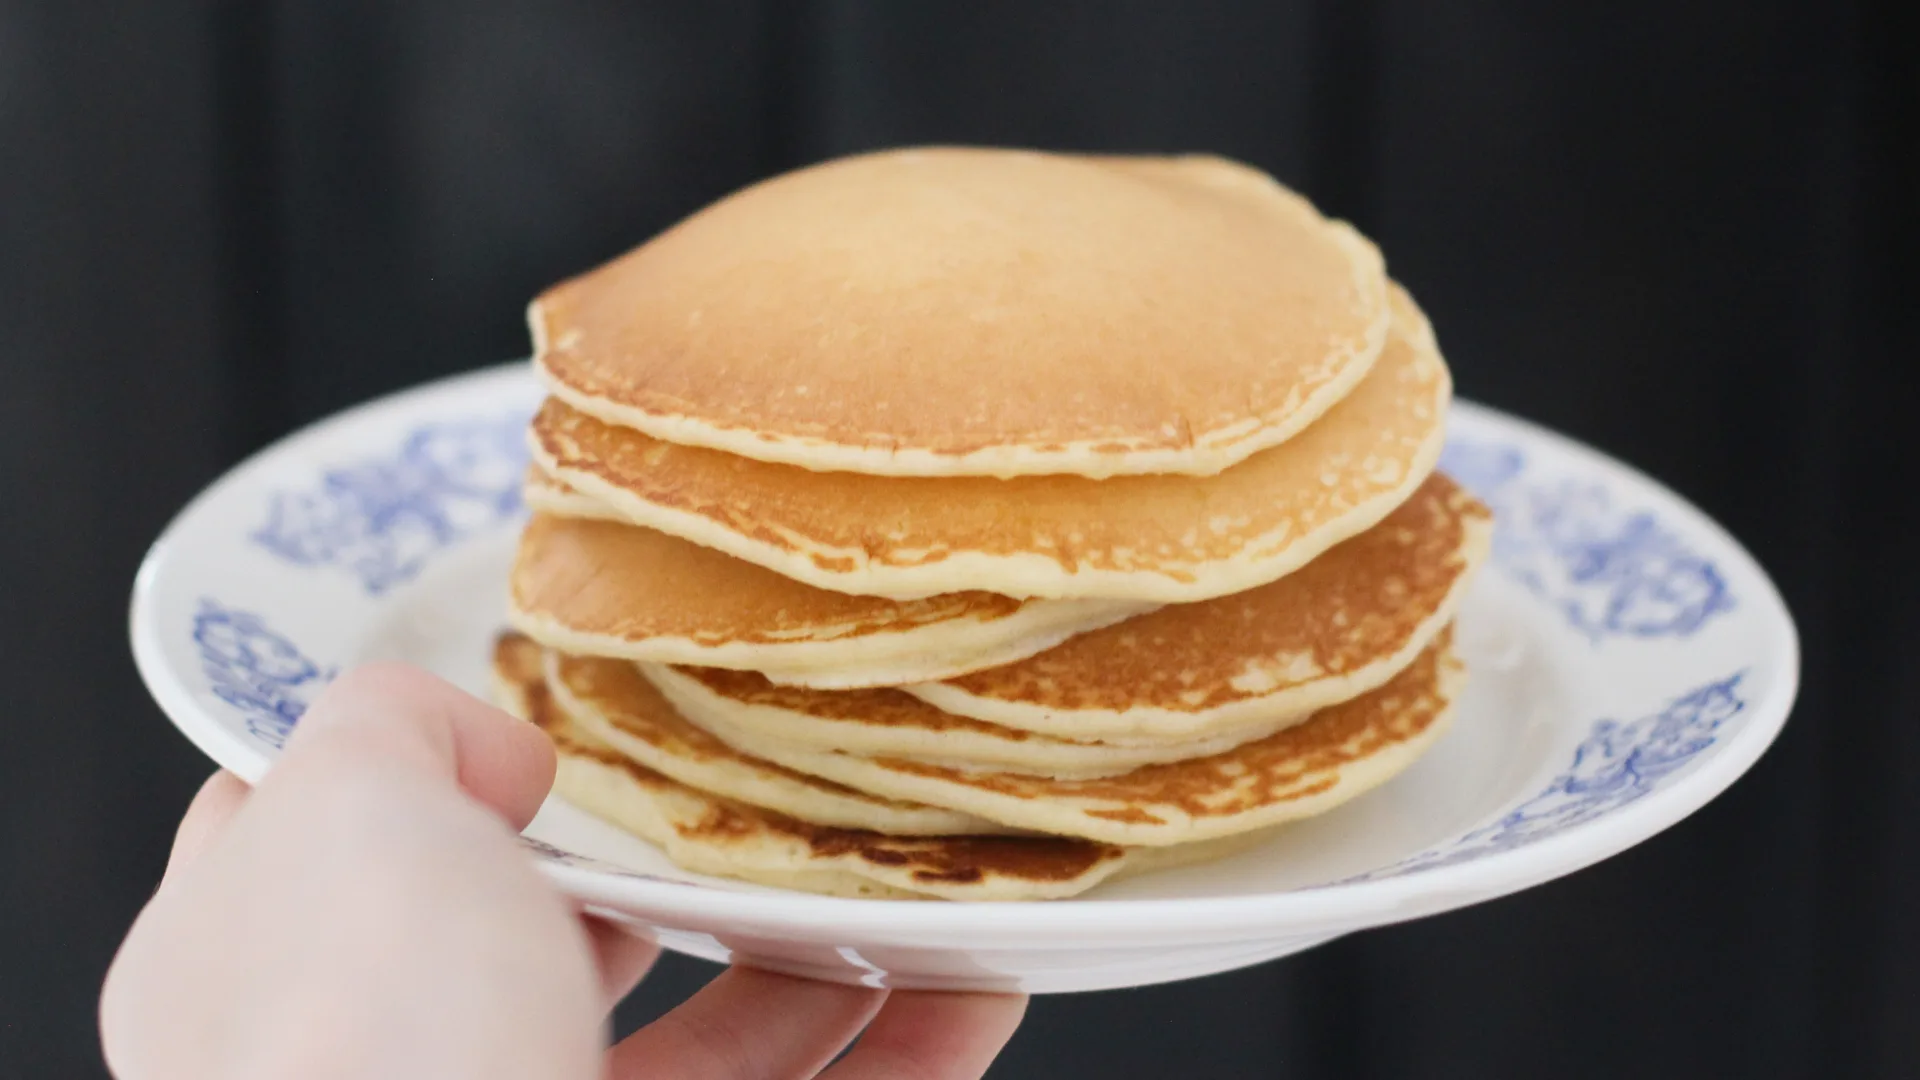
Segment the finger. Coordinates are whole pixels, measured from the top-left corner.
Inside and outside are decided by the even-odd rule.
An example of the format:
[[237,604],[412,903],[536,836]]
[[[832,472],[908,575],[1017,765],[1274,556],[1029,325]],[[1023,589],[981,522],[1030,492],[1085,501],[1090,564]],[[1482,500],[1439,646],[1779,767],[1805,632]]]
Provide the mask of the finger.
[[195,795],[178,826],[166,869],[163,874],[162,884],[191,862],[207,847],[244,803],[250,789],[241,779],[223,770],[212,774]]
[[658,1021],[623,1040],[609,1054],[608,1080],[637,1080],[657,1077],[678,1080],[759,1080],[766,1077],[812,1077],[858,1034],[886,999],[883,990],[815,982],[736,966],[721,974],[698,993]]
[[605,1006],[609,1011],[629,994],[650,969],[660,954],[659,946],[607,920],[590,915],[582,915],[582,924],[588,936],[599,971]]
[[302,758],[324,755],[329,747],[345,746],[362,761],[370,755],[435,776],[455,779],[468,794],[496,811],[518,831],[530,821],[551,787],[556,763],[550,742],[538,729],[474,698],[424,671],[398,664],[374,664],[355,669],[334,680],[303,716],[276,772],[297,767]]
[[975,1080],[982,1077],[1018,1027],[1026,1009],[1027,997],[1019,995],[956,994],[898,991],[892,995],[850,1054],[821,1076],[820,1080],[899,1080]]

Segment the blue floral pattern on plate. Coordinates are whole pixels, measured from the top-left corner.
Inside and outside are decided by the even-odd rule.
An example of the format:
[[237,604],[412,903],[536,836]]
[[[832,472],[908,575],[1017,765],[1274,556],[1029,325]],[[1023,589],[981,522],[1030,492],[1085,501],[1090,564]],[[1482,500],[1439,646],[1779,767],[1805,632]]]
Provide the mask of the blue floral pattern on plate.
[[378,596],[416,576],[434,553],[521,512],[520,490],[529,455],[524,440],[528,414],[518,412],[492,418],[468,418],[425,424],[411,431],[390,454],[326,470],[312,489],[275,492],[264,524],[251,535],[253,541],[273,554],[300,565],[340,567],[357,577],[366,594]]
[[335,676],[337,670],[319,665],[257,615],[223,606],[213,600],[203,600],[193,620],[192,635],[213,694],[242,714],[248,733],[276,750],[281,749],[315,693]]
[[1628,722],[1606,719],[1598,721],[1575,751],[1570,765],[1537,794],[1491,823],[1440,847],[1335,884],[1384,878],[1465,862],[1524,846],[1618,810],[1648,794],[1714,744],[1721,728],[1740,714],[1747,704],[1739,692],[1746,672],[1739,672],[1684,694],[1656,713]]
[[[247,732],[276,750],[282,749],[316,693],[337,674],[337,669],[318,664],[256,614],[230,608],[211,600],[204,600],[193,622],[193,636],[202,658],[202,667],[214,695],[243,715]],[[668,881],[673,879],[630,871],[573,853],[530,837],[521,837],[523,845],[544,859],[630,878]]]
[[1495,566],[1556,608],[1576,630],[1596,644],[1611,636],[1642,638],[1688,638],[1715,616],[1731,611],[1735,605],[1722,572],[1709,560],[1696,553],[1649,511],[1620,509],[1604,485],[1578,476],[1531,476],[1524,451],[1514,445],[1450,440],[1440,467],[1486,502],[1495,512],[1496,526],[1492,555]]

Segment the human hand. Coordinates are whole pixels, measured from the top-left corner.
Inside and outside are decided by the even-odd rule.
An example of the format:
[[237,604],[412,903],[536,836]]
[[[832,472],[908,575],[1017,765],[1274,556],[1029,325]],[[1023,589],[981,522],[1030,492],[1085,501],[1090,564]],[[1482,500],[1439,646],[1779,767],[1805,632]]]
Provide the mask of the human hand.
[[582,913],[539,874],[514,836],[534,814],[551,784],[555,759],[543,734],[419,671],[376,665],[343,675],[313,704],[274,770],[254,790],[226,772],[209,779],[183,818],[162,884],[129,933],[105,980],[100,1019],[107,1062],[121,1080],[254,1080],[303,1077],[615,1080],[644,1077],[812,1077],[865,1028],[860,1045],[823,1075],[832,1079],[980,1077],[1020,1021],[1023,997],[906,993],[818,983],[742,968],[730,969],[666,1016],[606,1051],[606,1015],[653,963],[657,948]]

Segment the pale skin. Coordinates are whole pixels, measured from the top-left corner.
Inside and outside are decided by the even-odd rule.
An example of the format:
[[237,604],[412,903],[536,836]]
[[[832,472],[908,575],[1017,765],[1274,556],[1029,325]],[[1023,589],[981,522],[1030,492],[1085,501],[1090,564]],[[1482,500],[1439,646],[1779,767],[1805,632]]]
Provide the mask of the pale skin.
[[[641,979],[657,955],[655,946],[582,914],[540,875],[514,837],[536,811],[553,778],[554,754],[542,734],[422,672],[398,666],[372,666],[343,675],[313,704],[274,771],[253,789],[226,772],[209,779],[183,817],[162,884],[131,930],[107,976],[99,1013],[106,1059],[120,1080],[303,1080],[322,1077],[599,1080],[800,1078],[941,1080],[980,1077],[1018,1025],[1023,997],[897,992],[815,983],[736,966],[661,1019],[608,1049],[608,1011]],[[857,1035],[860,1043],[839,1062],[827,1065]]]

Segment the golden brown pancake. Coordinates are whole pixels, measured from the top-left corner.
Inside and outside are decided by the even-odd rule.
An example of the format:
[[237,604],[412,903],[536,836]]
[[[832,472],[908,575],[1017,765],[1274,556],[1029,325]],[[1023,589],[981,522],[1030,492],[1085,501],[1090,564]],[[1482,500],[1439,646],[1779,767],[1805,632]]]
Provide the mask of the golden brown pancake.
[[741,751],[872,794],[960,810],[1013,827],[1125,845],[1183,844],[1255,830],[1322,813],[1387,780],[1413,763],[1446,729],[1465,674],[1451,652],[1451,634],[1442,634],[1412,665],[1379,688],[1269,736],[1209,757],[1145,767],[1115,777],[1066,779],[958,768],[892,758],[870,758],[800,746],[720,724],[707,717],[689,717]]
[[764,671],[783,683],[832,688],[885,685],[948,677],[1029,657],[1079,632],[1112,623],[1149,606],[1110,601],[1024,601],[978,591],[899,601],[820,590],[728,555],[654,530],[611,521],[535,515],[522,535],[510,581],[510,618],[515,627],[551,647],[575,654]]
[[1074,739],[1185,738],[1311,712],[1378,687],[1407,666],[1452,619],[1489,546],[1493,520],[1485,507],[1446,476],[1437,473],[1382,522],[1280,580],[1237,594],[1192,604],[1171,606],[1078,636],[1029,659],[941,682],[905,688],[946,712],[1049,735]]
[[1306,719],[1314,711],[1371,691],[1407,667],[1449,622],[1485,553],[1492,521],[1485,508],[1445,476],[1436,474],[1384,522],[1278,582],[1235,596],[1168,608],[1077,637],[1032,659],[938,684],[845,693],[774,685],[758,673],[643,664],[647,676],[683,715],[781,742],[866,756],[1060,777],[1111,775],[1148,765],[1216,754]]
[[790,465],[896,476],[1182,473],[1208,475],[1296,435],[1355,385],[1381,350],[1388,326],[1384,264],[1372,244],[1258,171],[1223,159],[1087,157],[992,149],[935,148],[864,154],[779,176],[732,195],[610,263],[546,291],[528,311],[538,364],[554,393],[579,410],[665,441]]
[[1437,462],[1452,383],[1427,325],[1409,299],[1395,291],[1395,336],[1361,384],[1302,434],[1213,476],[1130,476],[1098,481],[1075,476],[902,478],[816,472],[663,441],[609,425],[551,399],[535,419],[531,440],[535,462],[561,482],[639,523],[715,549],[827,590],[904,599],[975,590],[1018,596],[1193,602],[1251,589],[1296,570],[1338,542],[1369,528],[1412,494]]
[[870,898],[981,900],[1037,900],[1075,895],[1112,876],[1222,855],[1238,844],[1202,844],[1170,849],[1133,849],[1056,837],[899,837],[861,830],[818,826],[678,783],[617,753],[577,725],[547,691],[540,647],[522,636],[506,635],[497,643],[494,657],[495,695],[504,709],[538,725],[553,740],[558,758],[554,794],[658,846],[672,861],[694,872],[831,895]]
[[548,690],[577,727],[626,758],[687,785],[816,824],[876,830],[905,835],[980,834],[1007,832],[1003,827],[966,814],[872,796],[745,755],[682,718],[630,663],[569,657],[548,651],[543,666]]

